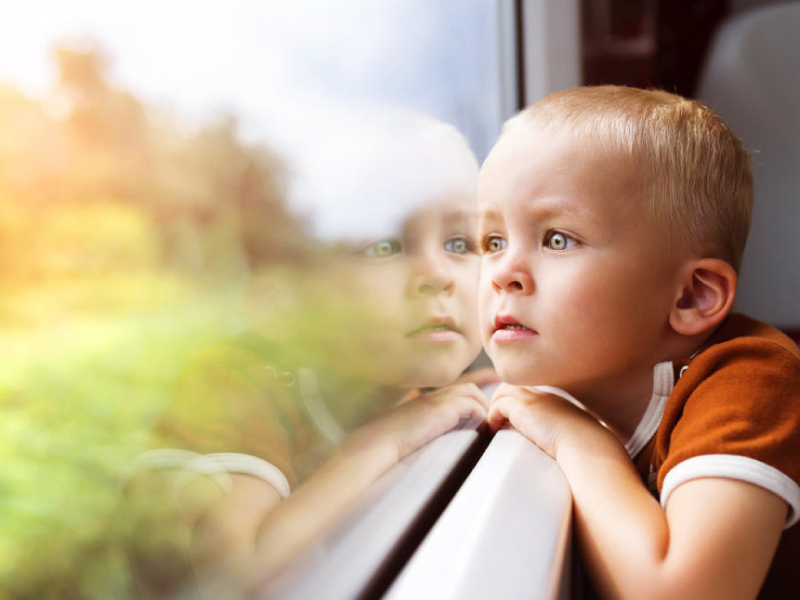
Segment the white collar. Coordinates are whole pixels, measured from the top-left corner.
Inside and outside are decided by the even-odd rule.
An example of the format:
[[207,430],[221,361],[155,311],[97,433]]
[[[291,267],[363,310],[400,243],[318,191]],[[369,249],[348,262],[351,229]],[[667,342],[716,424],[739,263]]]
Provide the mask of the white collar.
[[337,446],[345,439],[346,435],[344,430],[330,411],[322,397],[316,375],[313,370],[306,368],[298,369],[299,394],[302,401],[301,406],[322,435],[333,445]]
[[673,366],[669,360],[655,365],[654,370],[654,381],[652,397],[644,414],[631,437],[624,446],[628,454],[632,459],[644,448],[656,432],[661,422],[667,400],[675,385]]

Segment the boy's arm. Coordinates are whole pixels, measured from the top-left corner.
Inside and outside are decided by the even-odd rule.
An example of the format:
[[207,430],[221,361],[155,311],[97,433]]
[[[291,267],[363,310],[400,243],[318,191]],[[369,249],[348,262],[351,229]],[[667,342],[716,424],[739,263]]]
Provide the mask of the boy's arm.
[[665,511],[647,491],[622,445],[614,435],[585,412],[559,397],[503,384],[495,395],[489,415],[490,423],[495,429],[508,422],[557,460],[570,485],[574,500],[576,528],[583,556],[596,587],[603,598],[636,599],[681,598],[724,599],[755,598],[764,580],[785,524],[787,505],[781,498],[763,489],[744,482],[724,479],[700,479],[684,483],[672,493]]
[[276,573],[334,522],[386,471],[405,456],[456,426],[461,419],[484,419],[489,402],[475,384],[458,384],[419,396],[400,405],[352,434],[326,463],[283,502],[268,484],[250,476],[234,475],[234,491],[222,497],[197,520],[193,555],[199,573],[205,573],[217,582],[208,581],[216,587],[223,578],[240,585],[247,580],[255,587]]

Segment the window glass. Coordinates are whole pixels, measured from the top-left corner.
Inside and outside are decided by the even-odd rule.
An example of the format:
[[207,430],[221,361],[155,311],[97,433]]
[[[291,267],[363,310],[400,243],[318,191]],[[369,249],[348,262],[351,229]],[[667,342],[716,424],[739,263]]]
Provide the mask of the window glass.
[[[413,402],[450,385],[479,353],[473,289],[478,278],[472,205],[477,168],[502,122],[500,3],[482,0],[143,1],[4,2],[0,29],[0,325],[2,332],[0,451],[5,466],[0,475],[0,587],[16,597],[136,597],[141,588],[179,596],[190,585],[257,585],[245,575],[279,568],[341,513],[390,463],[439,432]],[[321,493],[294,496],[312,478]]]

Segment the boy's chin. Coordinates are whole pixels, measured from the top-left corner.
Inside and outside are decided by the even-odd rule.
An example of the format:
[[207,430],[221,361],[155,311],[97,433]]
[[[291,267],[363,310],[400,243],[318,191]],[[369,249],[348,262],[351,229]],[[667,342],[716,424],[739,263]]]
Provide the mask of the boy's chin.
[[458,360],[454,360],[451,358],[448,360],[430,360],[418,365],[407,374],[403,381],[402,386],[408,388],[435,388],[444,387],[454,383],[470,363],[470,361]]
[[526,386],[541,385],[542,381],[532,375],[528,370],[495,364],[495,368],[501,380],[508,384],[519,386]]
[[461,344],[453,348],[435,348],[427,353],[420,353],[416,362],[403,379],[401,386],[407,388],[435,388],[444,387],[455,383],[465,370],[472,364],[479,354],[479,348]]
[[411,389],[416,388],[435,388],[444,387],[455,382],[460,375],[460,371],[454,370],[451,372],[421,370],[421,371],[410,373],[404,380],[400,386]]

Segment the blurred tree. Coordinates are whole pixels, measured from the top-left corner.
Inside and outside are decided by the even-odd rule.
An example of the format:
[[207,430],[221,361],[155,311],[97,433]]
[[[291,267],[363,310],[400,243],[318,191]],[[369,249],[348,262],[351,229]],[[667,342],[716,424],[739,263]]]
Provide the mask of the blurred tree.
[[[89,45],[78,47],[62,44],[54,47],[53,56],[59,74],[51,97],[44,102],[33,101],[11,88],[0,88],[0,250],[0,279],[27,279],[29,283],[64,276],[80,275],[83,263],[86,277],[98,276],[97,260],[82,260],[92,253],[117,257],[117,268],[167,269],[197,280],[213,272],[213,281],[241,275],[242,270],[261,262],[293,257],[304,247],[302,227],[285,209],[279,164],[265,147],[242,143],[235,116],[226,114],[200,126],[188,126],[176,116],[144,103],[109,80],[109,58],[100,47]],[[63,235],[54,237],[50,221],[92,221],[92,207],[108,218],[109,203],[127,207],[118,213],[123,222],[134,224],[130,210],[136,210],[156,235],[130,233],[116,240],[88,224],[83,240],[64,243]],[[121,240],[128,240],[130,259],[125,259]],[[59,260],[43,259],[55,253],[63,257]],[[144,244],[156,244],[156,248],[135,247]]]
[[[123,466],[141,447],[179,372],[197,350],[245,323],[238,288],[247,269],[266,262],[297,259],[308,247],[302,228],[285,207],[280,165],[265,147],[243,143],[235,117],[226,115],[198,124],[188,124],[177,116],[142,101],[112,82],[109,59],[101,48],[58,45],[53,53],[59,76],[50,98],[37,100],[0,84],[0,360],[0,462],[0,598],[135,598],[126,570],[124,526],[131,524],[114,513]],[[158,547],[160,540],[142,539],[140,543]],[[141,510],[158,507],[148,500]]]

